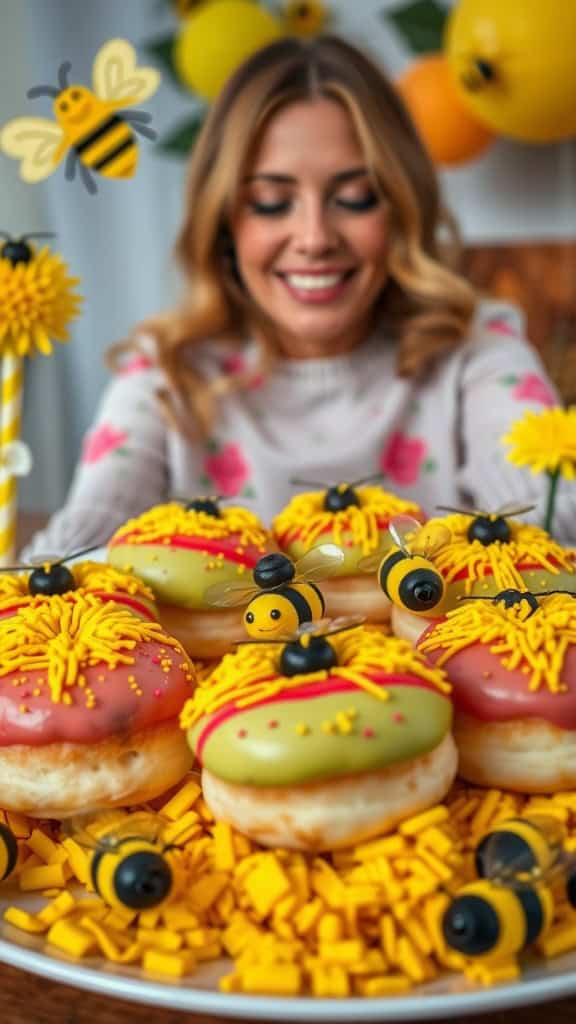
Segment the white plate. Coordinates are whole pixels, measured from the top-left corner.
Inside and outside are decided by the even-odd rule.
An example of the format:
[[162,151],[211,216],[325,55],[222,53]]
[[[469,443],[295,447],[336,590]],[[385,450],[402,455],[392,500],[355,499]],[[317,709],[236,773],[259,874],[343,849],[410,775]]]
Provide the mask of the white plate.
[[576,994],[576,952],[548,961],[535,961],[527,967],[521,981],[486,989],[474,988],[460,975],[448,975],[433,983],[419,987],[407,995],[392,998],[318,999],[225,994],[217,990],[218,977],[230,971],[230,962],[222,961],[204,965],[189,979],[176,982],[145,974],[140,969],[111,964],[95,956],[79,963],[46,944],[42,938],[21,932],[3,921],[3,911],[12,904],[35,913],[39,905],[37,896],[4,893],[0,905],[0,960],[22,970],[82,989],[153,1006],[233,1018],[251,1018],[264,1020],[332,1022],[353,1020],[376,1022],[455,1018],[535,1004]]

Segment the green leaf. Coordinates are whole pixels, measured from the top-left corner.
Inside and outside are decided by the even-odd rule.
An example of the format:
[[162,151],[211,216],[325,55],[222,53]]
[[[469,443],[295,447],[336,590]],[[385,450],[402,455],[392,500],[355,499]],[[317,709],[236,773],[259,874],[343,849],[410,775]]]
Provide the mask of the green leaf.
[[202,488],[206,488],[210,487],[212,483],[211,479],[207,476],[206,475],[202,475],[199,477],[199,481]]
[[170,34],[148,42],[143,44],[142,50],[146,54],[154,58],[161,68],[164,73],[167,73],[173,84],[177,85],[182,90],[189,91],[180,78],[175,66],[173,56],[176,37],[175,32]]
[[500,381],[504,386],[508,387],[516,385],[519,381],[519,378],[515,375],[508,375],[501,378],[500,377]]
[[433,458],[428,458],[423,465],[423,470],[427,473],[435,471],[437,468],[437,463]]
[[251,485],[247,485],[242,491],[242,496],[249,498],[256,498],[256,493],[254,489]]
[[159,141],[156,148],[167,154],[182,157],[187,157],[193,148],[206,116],[206,111],[203,109],[196,112],[185,120],[178,123],[174,129]]
[[392,22],[408,49],[417,54],[423,54],[442,51],[443,47],[443,36],[448,15],[448,11],[435,0],[414,0],[414,2],[406,4],[394,10],[381,12],[383,18]]
[[206,447],[208,451],[212,454],[217,454],[220,449],[220,445],[219,441],[215,438],[207,438],[206,443]]

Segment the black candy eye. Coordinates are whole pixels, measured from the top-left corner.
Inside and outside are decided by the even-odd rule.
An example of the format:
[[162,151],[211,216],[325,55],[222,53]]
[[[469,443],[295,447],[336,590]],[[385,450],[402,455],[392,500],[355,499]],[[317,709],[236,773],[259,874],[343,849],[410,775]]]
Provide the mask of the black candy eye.
[[272,609],[270,613],[270,617],[274,620],[277,620],[281,618],[281,611],[277,609]]
[[246,622],[250,624],[254,623],[254,613],[250,611],[246,613],[245,618]]

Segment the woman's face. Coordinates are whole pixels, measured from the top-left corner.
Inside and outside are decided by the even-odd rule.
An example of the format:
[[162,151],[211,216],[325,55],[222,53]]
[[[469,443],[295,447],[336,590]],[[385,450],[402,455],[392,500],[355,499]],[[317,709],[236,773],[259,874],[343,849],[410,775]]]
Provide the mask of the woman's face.
[[388,205],[374,190],[351,118],[343,106],[328,98],[288,105],[270,119],[262,135],[242,190],[232,226],[238,268],[246,289],[269,323],[272,337],[286,357],[315,358],[349,351],[362,341],[370,327],[374,305],[387,279]]

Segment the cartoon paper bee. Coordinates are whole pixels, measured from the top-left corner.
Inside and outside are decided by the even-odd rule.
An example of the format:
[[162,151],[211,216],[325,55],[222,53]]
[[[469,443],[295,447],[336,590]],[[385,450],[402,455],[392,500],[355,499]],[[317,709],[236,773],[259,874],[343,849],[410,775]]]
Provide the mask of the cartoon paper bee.
[[576,906],[576,862],[563,849],[564,835],[560,823],[551,817],[529,817],[506,820],[485,836],[476,849],[475,862],[479,880],[462,888],[446,910],[442,925],[444,937],[448,945],[467,956],[488,959],[500,959],[515,955],[537,940],[551,924],[555,910],[556,888],[558,880],[571,906]]
[[383,592],[394,605],[418,615],[430,616],[441,605],[445,591],[444,579],[431,560],[435,552],[451,540],[450,530],[441,524],[422,525],[419,521],[409,516],[400,515],[393,518],[389,525],[389,532],[395,544],[386,551],[383,557],[379,554],[361,559],[358,568],[363,572],[377,571],[378,582]]
[[135,132],[149,139],[156,139],[156,133],[147,126],[152,116],[142,111],[127,112],[125,108],[144,101],[157,90],[160,79],[159,72],[152,68],[137,67],[135,50],[127,40],[112,39],[101,48],[95,58],[93,68],[93,90],[79,84],[68,84],[71,62],[63,62],[58,73],[58,87],[43,85],[33,87],[26,93],[30,99],[45,95],[54,97],[53,109],[56,121],[35,117],[21,117],[9,121],[0,132],[0,148],[10,156],[20,160],[20,174],[25,182],[35,183],[48,177],[56,168],[67,152],[65,174],[68,181],[74,178],[77,168],[88,193],[95,194],[97,189],[92,172],[111,178],[128,178],[134,175],[138,160],[138,147]]
[[270,640],[242,641],[242,643],[270,643],[283,645],[279,662],[279,668],[282,674],[288,677],[325,670],[328,671],[339,663],[335,648],[328,638],[339,633],[360,627],[366,621],[361,617],[350,617],[328,618],[301,624],[292,634],[281,634]]
[[502,506],[493,512],[475,509],[464,509],[441,505],[436,507],[441,511],[471,516],[472,521],[467,531],[467,539],[471,542],[477,539],[483,546],[487,546],[495,542],[508,543],[512,540],[512,534],[508,518],[522,514],[532,510],[535,506],[519,506],[514,503],[509,503]]
[[96,835],[89,831],[90,826],[79,828],[78,822],[72,819],[67,823],[66,832],[80,845],[92,851],[89,868],[91,881],[96,892],[107,905],[115,909],[126,908],[139,911],[158,907],[168,900],[174,888],[174,869],[169,854],[178,844],[164,842],[161,835],[162,825],[154,815],[144,812],[129,815],[126,819],[113,822]]
[[29,595],[34,596],[40,595],[49,596],[65,593],[77,589],[77,584],[72,571],[67,567],[66,562],[76,559],[97,549],[98,545],[93,545],[62,558],[52,555],[39,555],[29,564],[8,567],[2,570],[4,573],[28,571],[30,574],[27,581]]
[[221,606],[247,605],[243,618],[245,628],[251,638],[271,639],[283,634],[294,633],[300,624],[322,618],[325,611],[325,603],[322,595],[315,583],[335,573],[344,560],[342,549],[333,544],[322,544],[310,550],[296,564],[285,555],[278,553],[268,554],[259,559],[253,571],[253,585],[237,581],[222,583],[209,587],[205,594],[206,603]]

